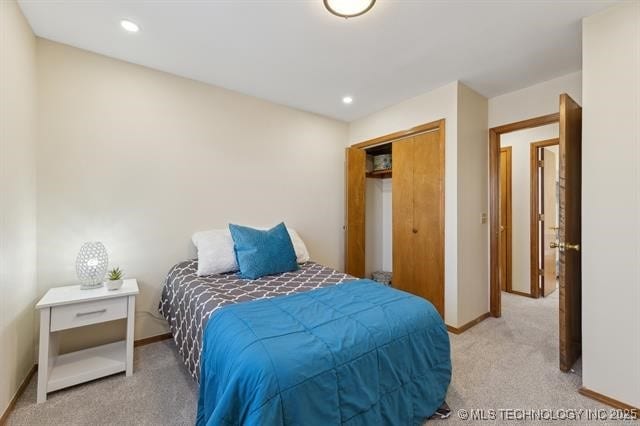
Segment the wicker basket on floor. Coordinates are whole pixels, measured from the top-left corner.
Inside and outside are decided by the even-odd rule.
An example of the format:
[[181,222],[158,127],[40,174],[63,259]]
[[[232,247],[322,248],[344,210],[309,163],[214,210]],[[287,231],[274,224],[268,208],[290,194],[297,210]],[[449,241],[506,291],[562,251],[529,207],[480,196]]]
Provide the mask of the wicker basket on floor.
[[375,281],[385,285],[390,286],[391,284],[392,278],[392,274],[391,272],[383,271],[377,271],[372,273],[372,279]]

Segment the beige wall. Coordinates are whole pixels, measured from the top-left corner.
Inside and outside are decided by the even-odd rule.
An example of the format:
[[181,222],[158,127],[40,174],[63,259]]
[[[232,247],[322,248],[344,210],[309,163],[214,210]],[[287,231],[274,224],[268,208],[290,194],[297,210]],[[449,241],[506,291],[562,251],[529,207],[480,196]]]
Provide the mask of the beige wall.
[[585,19],[583,25],[583,214],[582,219],[583,317],[583,386],[636,407],[640,407],[640,126],[640,2],[626,2]]
[[458,259],[457,274],[458,278],[457,293],[458,313],[457,326],[464,325],[489,311],[488,232],[488,220],[483,224],[483,214],[488,216],[488,129],[487,125],[488,113],[488,102],[486,98],[460,83],[458,87],[457,142],[457,166],[458,170],[457,189],[457,213]]
[[0,416],[4,411],[34,362],[34,304],[36,297],[36,185],[35,135],[36,120],[36,39],[15,1],[2,0],[0,4]]
[[[196,255],[189,239],[194,231],[226,226],[230,222],[254,225],[270,225],[282,220],[298,230],[316,261],[340,269],[343,265],[343,221],[344,149],[347,139],[347,124],[288,108],[218,88],[41,39],[38,44],[40,102],[38,160],[38,282],[40,295],[50,287],[76,282],[74,261],[82,242],[92,240],[102,240],[108,249],[112,265],[119,265],[129,277],[136,277],[142,289],[136,310],[156,313],[165,275],[173,264]],[[137,316],[136,339],[165,332],[165,324],[142,312]]]
[[582,83],[582,72],[579,71],[515,91],[511,92],[489,99],[489,128],[501,125],[558,112],[559,108],[559,94],[568,93],[576,102],[581,103]]
[[512,289],[524,293],[530,294],[531,253],[530,242],[530,210],[531,180],[530,143],[556,138],[560,135],[558,123],[544,126],[508,133],[501,136],[501,147],[511,146],[512,150]]

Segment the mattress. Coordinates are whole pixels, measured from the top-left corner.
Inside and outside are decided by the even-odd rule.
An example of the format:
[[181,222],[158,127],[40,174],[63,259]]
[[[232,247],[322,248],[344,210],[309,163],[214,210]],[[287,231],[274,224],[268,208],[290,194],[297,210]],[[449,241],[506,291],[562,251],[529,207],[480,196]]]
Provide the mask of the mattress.
[[189,260],[180,263],[171,268],[165,281],[159,306],[159,310],[168,323],[179,353],[193,378],[199,382],[200,376],[200,360],[202,349],[203,334],[208,321],[213,313],[224,306],[242,302],[304,292],[333,285],[354,279],[353,277],[313,262],[308,262],[301,265],[298,271],[263,277],[256,280],[241,279],[237,273],[221,274],[197,277],[197,260]]

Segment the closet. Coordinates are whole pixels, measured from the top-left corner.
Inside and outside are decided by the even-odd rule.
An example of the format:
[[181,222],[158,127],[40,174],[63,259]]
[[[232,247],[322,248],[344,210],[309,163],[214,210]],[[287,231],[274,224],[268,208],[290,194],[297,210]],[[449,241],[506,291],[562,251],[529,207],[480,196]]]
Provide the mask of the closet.
[[[367,179],[391,179],[391,228],[392,286],[417,295],[430,301],[444,317],[444,119],[409,130],[384,136],[348,147],[346,153],[346,193],[345,260],[346,272],[354,276],[365,277],[367,253],[367,229],[367,217],[376,214],[367,203]],[[391,169],[371,171],[371,158],[387,152],[391,154]],[[380,239],[376,238],[376,245]]]

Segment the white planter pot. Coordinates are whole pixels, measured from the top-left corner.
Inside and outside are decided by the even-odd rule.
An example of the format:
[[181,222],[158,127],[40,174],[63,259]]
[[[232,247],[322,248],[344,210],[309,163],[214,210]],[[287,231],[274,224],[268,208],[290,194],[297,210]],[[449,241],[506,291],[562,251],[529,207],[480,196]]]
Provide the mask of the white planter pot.
[[106,288],[111,291],[120,289],[121,288],[123,284],[123,280],[122,279],[120,280],[107,280],[105,283]]

